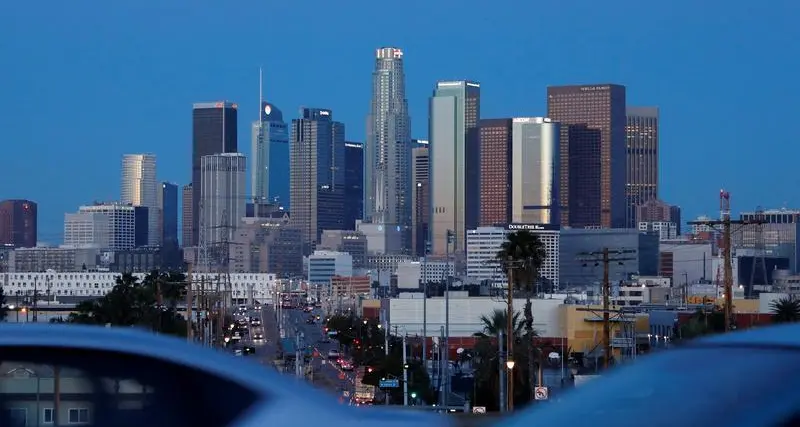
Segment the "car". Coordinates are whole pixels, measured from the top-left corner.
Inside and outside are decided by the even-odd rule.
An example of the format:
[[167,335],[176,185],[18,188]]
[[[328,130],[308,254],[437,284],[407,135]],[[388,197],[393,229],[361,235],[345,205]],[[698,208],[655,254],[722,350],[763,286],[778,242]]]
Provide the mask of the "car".
[[255,347],[251,346],[244,346],[242,350],[244,355],[250,355],[255,354],[256,350]]
[[[0,379],[0,426],[32,425],[31,410],[20,412],[18,394],[22,394],[25,402],[34,396],[29,390],[40,390],[35,402],[42,408],[62,407],[60,411],[43,411],[48,416],[57,417],[53,425],[81,424],[99,426],[132,426],[164,427],[187,426],[220,427],[248,427],[266,425],[291,425],[295,427],[316,427],[329,424],[353,427],[439,427],[444,421],[432,414],[386,408],[365,409],[348,407],[323,391],[256,363],[237,362],[231,354],[146,331],[128,327],[108,327],[73,325],[3,323],[0,327],[0,352],[4,374]],[[53,384],[60,384],[62,392],[54,398]]]
[[328,351],[328,358],[331,359],[339,359],[340,357],[340,353],[338,350],[332,349]]
[[264,339],[264,335],[259,333],[253,335],[253,340],[259,341]]
[[352,371],[354,370],[354,366],[352,362],[348,360],[340,360],[338,363],[339,367],[344,371]]
[[496,424],[497,427],[520,427],[534,425],[592,426],[607,425],[597,420],[607,420],[616,427],[661,426],[699,427],[712,426],[751,427],[800,425],[800,391],[796,386],[800,380],[800,324],[795,323],[784,326],[765,327],[692,340],[670,348],[637,358],[635,362],[614,368],[600,377],[579,386],[556,401],[536,405]]

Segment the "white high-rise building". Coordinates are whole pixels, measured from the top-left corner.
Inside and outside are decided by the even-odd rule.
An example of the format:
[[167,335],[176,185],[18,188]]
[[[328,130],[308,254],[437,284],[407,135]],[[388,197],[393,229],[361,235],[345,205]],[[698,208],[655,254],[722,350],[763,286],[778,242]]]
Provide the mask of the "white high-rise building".
[[373,80],[371,107],[367,122],[367,138],[364,145],[364,219],[389,226],[401,226],[404,236],[408,239],[411,223],[411,180],[410,176],[411,144],[409,116],[405,88],[405,79],[403,65],[403,52],[400,48],[385,47],[376,50]]
[[[126,250],[136,247],[138,243],[144,246],[143,242],[137,242],[136,224],[149,219],[143,217],[144,213],[143,208],[133,206],[129,204],[113,202],[114,203],[97,203],[93,205],[81,206],[78,212],[65,214],[64,232],[65,246],[76,247],[94,247],[112,250]],[[141,240],[145,240],[143,236],[139,233]]]
[[235,230],[245,213],[247,195],[246,190],[246,157],[240,153],[223,153],[203,156],[201,160],[201,172],[202,190],[200,204],[200,216],[201,244],[208,246],[217,244],[224,241],[233,241]]
[[526,230],[537,236],[543,244],[547,255],[539,272],[539,276],[552,283],[552,290],[559,290],[560,246],[560,228],[554,225],[546,224],[510,224],[506,227],[480,227],[476,229],[467,231],[467,276],[480,280],[490,280],[494,286],[506,286],[506,276],[496,259],[497,254],[501,249],[508,233],[522,230]]
[[152,247],[161,245],[160,219],[158,198],[159,186],[156,177],[156,156],[152,154],[123,154],[121,173],[121,202],[148,208],[148,237],[147,244]]

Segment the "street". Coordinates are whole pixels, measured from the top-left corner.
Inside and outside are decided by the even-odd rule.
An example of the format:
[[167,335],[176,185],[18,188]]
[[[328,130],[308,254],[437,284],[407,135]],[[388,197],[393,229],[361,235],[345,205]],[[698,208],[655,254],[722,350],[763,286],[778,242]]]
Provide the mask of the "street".
[[[333,350],[340,350],[338,341],[331,339],[325,340],[324,325],[325,317],[320,309],[315,309],[310,313],[304,312],[301,308],[280,310],[283,329],[282,333],[285,338],[296,338],[297,333],[301,335],[301,350],[309,345],[314,349],[311,360],[312,382],[316,385],[333,391],[340,397],[340,401],[348,404],[354,392],[356,375],[355,371],[343,371],[336,365],[334,360],[328,360],[328,351]],[[319,320],[312,324],[307,323],[307,319],[312,316],[319,316]],[[295,369],[289,369],[288,372],[293,373]]]

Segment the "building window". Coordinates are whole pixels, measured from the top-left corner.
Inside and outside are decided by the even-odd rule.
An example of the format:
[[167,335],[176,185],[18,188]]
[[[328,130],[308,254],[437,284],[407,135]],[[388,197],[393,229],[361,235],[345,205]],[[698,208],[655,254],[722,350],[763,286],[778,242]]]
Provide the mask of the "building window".
[[47,424],[52,424],[54,421],[54,412],[53,408],[45,408],[43,409],[42,418],[42,423]]
[[89,424],[89,412],[87,408],[70,408],[68,414],[68,424]]
[[11,422],[10,427],[25,427],[27,424],[27,409],[23,408],[9,408],[5,410],[7,419]]

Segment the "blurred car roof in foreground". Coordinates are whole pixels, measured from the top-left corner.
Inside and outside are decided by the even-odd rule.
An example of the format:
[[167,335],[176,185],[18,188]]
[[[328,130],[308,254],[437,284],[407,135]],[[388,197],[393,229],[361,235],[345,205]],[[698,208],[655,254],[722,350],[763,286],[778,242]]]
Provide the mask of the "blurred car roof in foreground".
[[495,423],[499,427],[518,427],[534,425],[548,425],[637,427],[644,425],[651,427],[736,426],[749,427],[794,425],[800,412],[800,324],[753,329],[697,339],[676,347],[639,358],[627,365],[623,365],[567,394],[559,401],[541,403]]
[[254,392],[257,397],[254,403],[233,426],[268,425],[318,426],[322,423],[353,426],[402,426],[447,425],[447,421],[433,414],[394,410],[378,407],[352,407],[341,404],[333,396],[315,388],[305,382],[254,363],[244,363],[240,358],[181,340],[131,328],[109,328],[73,325],[33,324],[1,324],[0,329],[0,359],[59,364],[60,355],[77,352],[102,360],[113,360],[119,356],[188,369],[200,384],[206,379],[221,379]]

